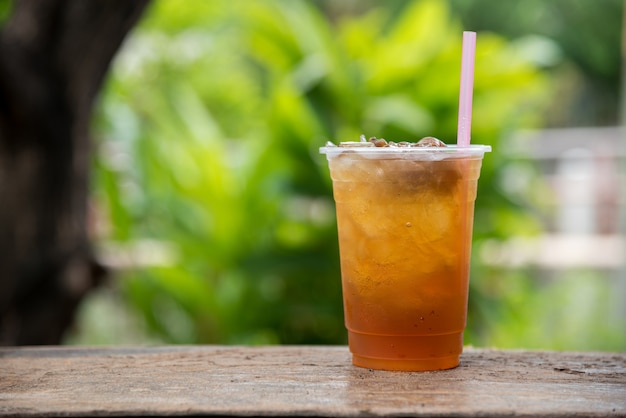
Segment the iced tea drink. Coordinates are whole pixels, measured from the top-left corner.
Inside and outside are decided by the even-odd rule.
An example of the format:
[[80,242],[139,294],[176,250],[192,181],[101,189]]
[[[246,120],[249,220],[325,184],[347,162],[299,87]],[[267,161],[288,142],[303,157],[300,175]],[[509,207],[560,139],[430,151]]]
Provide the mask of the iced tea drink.
[[468,299],[469,266],[475,197],[483,155],[490,150],[488,146],[450,147],[418,147],[414,146],[378,148],[356,144],[348,147],[328,146],[320,150],[327,155],[332,179],[338,226],[345,321],[354,364],[363,367],[387,370],[436,370],[457,367],[462,350]]

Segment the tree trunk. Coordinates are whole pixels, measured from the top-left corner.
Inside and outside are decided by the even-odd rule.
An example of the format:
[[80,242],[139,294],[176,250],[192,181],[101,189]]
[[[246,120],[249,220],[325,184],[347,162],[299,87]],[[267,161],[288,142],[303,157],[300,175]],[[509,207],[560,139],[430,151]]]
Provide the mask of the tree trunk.
[[0,345],[58,344],[71,322],[78,303],[104,276],[104,271],[97,263],[91,253],[86,224],[90,163],[90,146],[89,127],[94,102],[112,58],[126,35],[138,20],[149,0],[15,0],[12,15],[0,32]]

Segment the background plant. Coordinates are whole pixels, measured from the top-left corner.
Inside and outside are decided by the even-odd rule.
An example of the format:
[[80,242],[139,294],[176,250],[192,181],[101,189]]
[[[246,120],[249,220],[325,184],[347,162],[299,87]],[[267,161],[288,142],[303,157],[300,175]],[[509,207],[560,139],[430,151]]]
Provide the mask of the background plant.
[[[329,15],[324,2],[267,0],[262,2],[158,0],[118,59],[95,122],[101,151],[94,170],[94,232],[101,240],[103,254],[120,267],[114,281],[84,311],[83,329],[73,341],[148,341],[182,343],[344,343],[336,229],[330,182],[325,160],[317,151],[327,140],[354,140],[362,133],[390,138],[415,140],[432,134],[449,143],[455,142],[462,24],[444,0],[373,3],[354,12]],[[514,41],[490,32],[479,33],[475,87],[473,141],[492,145],[495,152],[485,158],[476,210],[475,241],[540,233],[541,219],[526,209],[529,202],[507,195],[498,181],[508,163],[498,152],[503,137],[514,130],[541,126],[551,92],[551,79],[538,60],[531,40]],[[499,292],[503,280],[526,274],[485,267],[475,256],[467,343],[519,345],[521,340],[505,337],[527,322],[511,315],[512,298],[533,297],[533,284],[521,279],[515,292]],[[111,318],[109,329],[101,320]],[[532,177],[541,192],[540,179]]]

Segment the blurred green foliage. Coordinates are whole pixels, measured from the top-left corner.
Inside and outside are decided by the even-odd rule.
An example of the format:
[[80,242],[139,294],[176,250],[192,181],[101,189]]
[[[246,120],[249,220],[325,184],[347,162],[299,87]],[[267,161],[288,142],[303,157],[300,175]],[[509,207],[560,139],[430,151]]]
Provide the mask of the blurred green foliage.
[[[445,0],[368,3],[356,12],[328,16],[325,2],[266,0],[260,2],[187,0],[157,0],[118,56],[94,124],[100,150],[94,170],[94,232],[113,265],[122,265],[108,291],[121,295],[109,311],[85,310],[81,341],[103,342],[96,329],[107,312],[128,312],[143,342],[254,344],[344,343],[338,249],[330,180],[325,159],[317,150],[328,140],[356,140],[361,133],[400,140],[433,135],[454,144],[456,131],[462,27]],[[499,181],[508,162],[499,153],[501,139],[514,130],[541,126],[552,93],[551,80],[536,61],[531,40],[508,40],[492,32],[478,34],[474,102],[473,142],[493,145],[494,152],[485,158],[476,207],[475,241],[540,233],[542,221],[525,207],[527,203],[505,193]],[[467,344],[532,345],[520,329],[531,322],[529,311],[518,312],[523,319],[510,317],[517,297],[540,305],[524,272],[513,273],[483,266],[479,257],[474,257]],[[107,342],[137,341],[120,331]],[[504,280],[520,289],[500,291]]]
[[555,66],[551,69],[558,96],[547,119],[548,123],[557,126],[619,125],[622,70],[622,25],[624,0],[552,0],[547,2],[543,0],[450,0],[452,8],[463,23],[479,31],[488,30],[502,35],[509,39],[534,36],[543,39],[543,44],[534,50],[543,56],[542,63]]
[[13,6],[13,1],[11,0],[0,0],[0,25],[4,24],[5,20],[6,21],[10,14]]

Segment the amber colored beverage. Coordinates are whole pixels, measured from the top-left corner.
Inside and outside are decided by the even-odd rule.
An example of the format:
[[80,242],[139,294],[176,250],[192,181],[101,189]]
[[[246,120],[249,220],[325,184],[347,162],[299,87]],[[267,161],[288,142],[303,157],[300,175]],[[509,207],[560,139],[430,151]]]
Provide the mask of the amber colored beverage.
[[329,161],[337,214],[345,320],[354,364],[365,368],[412,371],[448,369],[458,366],[463,344],[463,333],[466,323],[469,271],[474,204],[483,155],[490,147],[472,146],[463,148],[384,149],[327,147],[322,149]]

